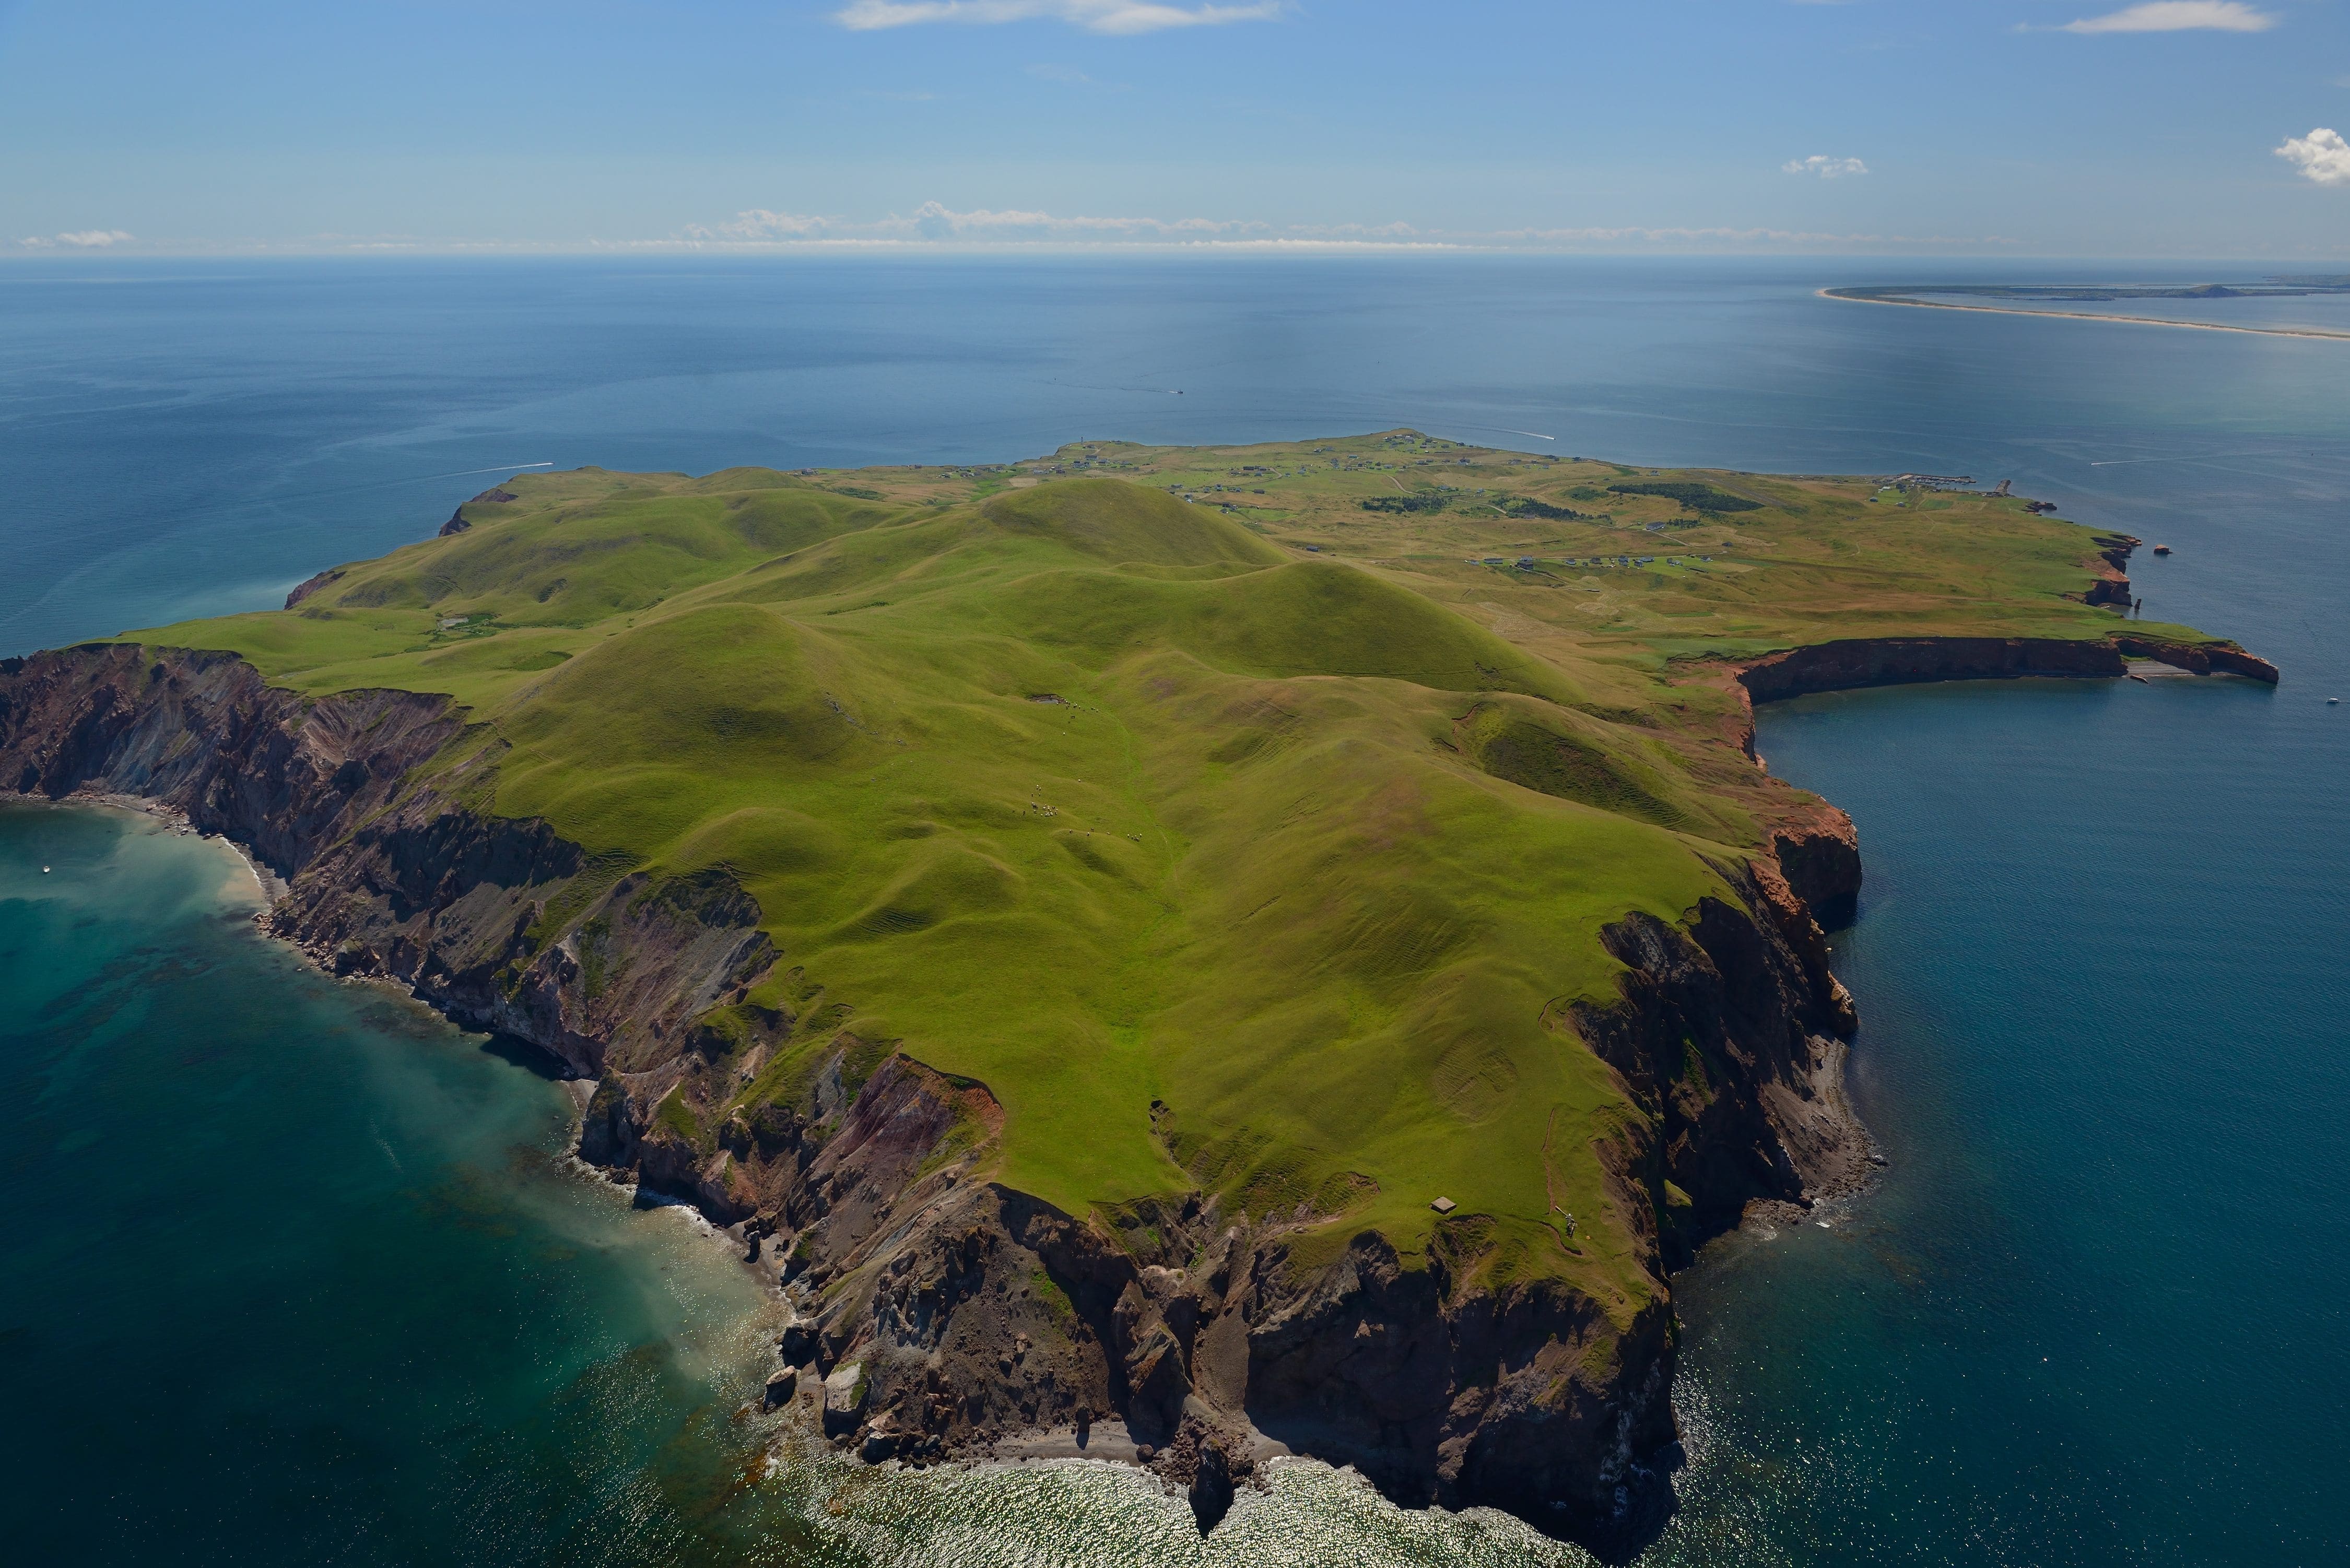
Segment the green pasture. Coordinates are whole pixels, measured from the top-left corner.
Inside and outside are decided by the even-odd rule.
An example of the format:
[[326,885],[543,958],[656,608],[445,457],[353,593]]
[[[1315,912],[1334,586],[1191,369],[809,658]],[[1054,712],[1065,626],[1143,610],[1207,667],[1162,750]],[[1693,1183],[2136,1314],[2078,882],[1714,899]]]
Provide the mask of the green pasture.
[[[389,688],[450,693],[501,744],[487,800],[501,814],[543,817],[610,867],[731,872],[757,900],[784,961],[753,998],[801,1020],[785,1046],[732,1101],[662,1108],[668,1122],[699,1138],[732,1108],[787,1092],[844,1037],[986,1083],[1006,1110],[998,1178],[1075,1212],[1204,1185],[1247,1210],[1320,1221],[1300,1242],[1308,1256],[1374,1226],[1410,1254],[1427,1246],[1446,1195],[1489,1270],[1565,1276],[1624,1313],[1650,1291],[1628,1204],[1666,1200],[1610,1183],[1598,1153],[1641,1114],[1561,1020],[1567,1004],[1616,993],[1599,929],[1636,909],[1671,920],[1725,888],[1713,867],[1754,851],[1762,782],[1728,740],[1735,703],[1706,660],[1841,636],[1950,633],[2102,638],[2121,618],[2078,603],[2095,546],[2089,531],[1978,497],[1930,513],[1869,504],[1870,482],[1652,471],[1487,451],[1399,431],[1265,447],[1170,450],[1094,441],[1022,464],[806,473],[525,475],[463,509],[470,528],[354,566],[296,608],[134,633],[149,643],[234,649],[301,692]],[[1559,561],[1654,554],[1658,568],[1578,571]],[[1364,509],[1378,494],[1441,494],[1433,510]],[[1517,498],[1585,515],[1508,514]],[[1482,564],[1538,555],[1538,574]]]

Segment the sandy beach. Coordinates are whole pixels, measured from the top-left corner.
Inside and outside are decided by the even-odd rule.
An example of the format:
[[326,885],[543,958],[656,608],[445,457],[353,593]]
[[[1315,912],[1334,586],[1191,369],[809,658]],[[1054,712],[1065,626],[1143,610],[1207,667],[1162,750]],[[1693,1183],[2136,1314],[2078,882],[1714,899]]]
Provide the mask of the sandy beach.
[[265,910],[288,891],[286,882],[240,844],[222,835],[207,833],[195,827],[181,809],[151,798],[117,794],[78,791],[57,800],[42,794],[14,792],[2,797],[30,805],[90,806],[131,812],[157,821],[170,830],[217,843],[231,852],[244,870]]

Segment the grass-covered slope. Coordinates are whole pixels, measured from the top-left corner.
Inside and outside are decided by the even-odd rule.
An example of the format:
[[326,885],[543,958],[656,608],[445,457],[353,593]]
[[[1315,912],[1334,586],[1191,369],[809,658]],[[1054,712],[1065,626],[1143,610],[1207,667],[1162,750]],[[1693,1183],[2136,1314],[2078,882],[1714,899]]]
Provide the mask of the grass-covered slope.
[[1006,1110],[999,1178],[1074,1212],[1206,1184],[1257,1214],[1309,1205],[1335,1243],[1369,1224],[1409,1252],[1427,1243],[1439,1194],[1491,1222],[1495,1267],[1567,1277],[1621,1313],[1651,1289],[1596,1153],[1637,1111],[1610,1071],[1560,1022],[1576,1000],[1610,1001],[1617,971],[1597,933],[1634,909],[1670,920],[1727,888],[1716,867],[1755,851],[1762,780],[1730,743],[1734,698],[1688,663],[1842,636],[1959,634],[2098,639],[2120,618],[2082,604],[2096,541],[2010,501],[1877,490],[1867,483],[1656,472],[1525,458],[1399,433],[1219,452],[1083,445],[1023,469],[522,476],[463,509],[467,528],[346,569],[290,610],[163,628],[139,640],[239,651],[276,683],[310,693],[382,687],[453,694],[476,722],[456,752],[491,764],[468,797],[503,815],[540,817],[588,850],[601,876],[728,870],[757,900],[784,963],[754,998],[820,1023],[728,1091],[738,1107],[787,1094],[843,1034],[986,1083]]

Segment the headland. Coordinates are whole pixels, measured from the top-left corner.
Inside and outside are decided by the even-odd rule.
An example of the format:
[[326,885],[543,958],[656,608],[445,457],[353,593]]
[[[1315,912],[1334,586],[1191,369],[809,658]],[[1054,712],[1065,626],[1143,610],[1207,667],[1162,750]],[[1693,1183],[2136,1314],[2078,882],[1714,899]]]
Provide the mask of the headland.
[[1337,440],[1198,450],[1084,441],[1024,464],[688,474],[533,473],[484,491],[421,544],[313,576],[278,611],[192,623],[0,663],[0,781],[25,794],[135,795],[235,840],[287,883],[265,922],[335,972],[387,977],[464,1022],[530,1041],[592,1085],[578,1154],[735,1226],[795,1304],[774,1392],[870,1461],[923,1463],[1103,1437],[1191,1494],[1206,1527],[1267,1450],[1350,1463],[1399,1501],[1495,1505],[1603,1547],[1638,1532],[1675,1434],[1670,1271],[1756,1204],[1805,1206],[1865,1185],[1877,1157],[1840,1092],[1854,1004],[1829,972],[1824,934],[1860,886],[1852,824],[1756,764],[1751,704],[1805,690],[1955,677],[2120,677],[2131,657],[2273,681],[2276,672],[2230,642],[2126,617],[2129,539],[2046,517],[2017,498],[1865,480],[1678,471],[1495,452],[1399,431]]

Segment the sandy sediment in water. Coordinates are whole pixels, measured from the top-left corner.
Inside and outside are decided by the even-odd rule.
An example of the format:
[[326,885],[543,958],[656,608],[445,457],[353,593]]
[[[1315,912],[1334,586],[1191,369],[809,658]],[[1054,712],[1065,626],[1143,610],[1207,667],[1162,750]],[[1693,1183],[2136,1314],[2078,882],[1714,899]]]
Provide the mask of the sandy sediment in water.
[[42,794],[16,792],[0,793],[0,797],[26,805],[88,807],[130,812],[158,822],[172,832],[218,845],[233,854],[244,874],[239,883],[248,880],[265,909],[286,893],[286,882],[255,858],[248,847],[221,834],[206,832],[192,826],[184,811],[166,802],[139,795],[93,791],[78,792],[56,799]]

